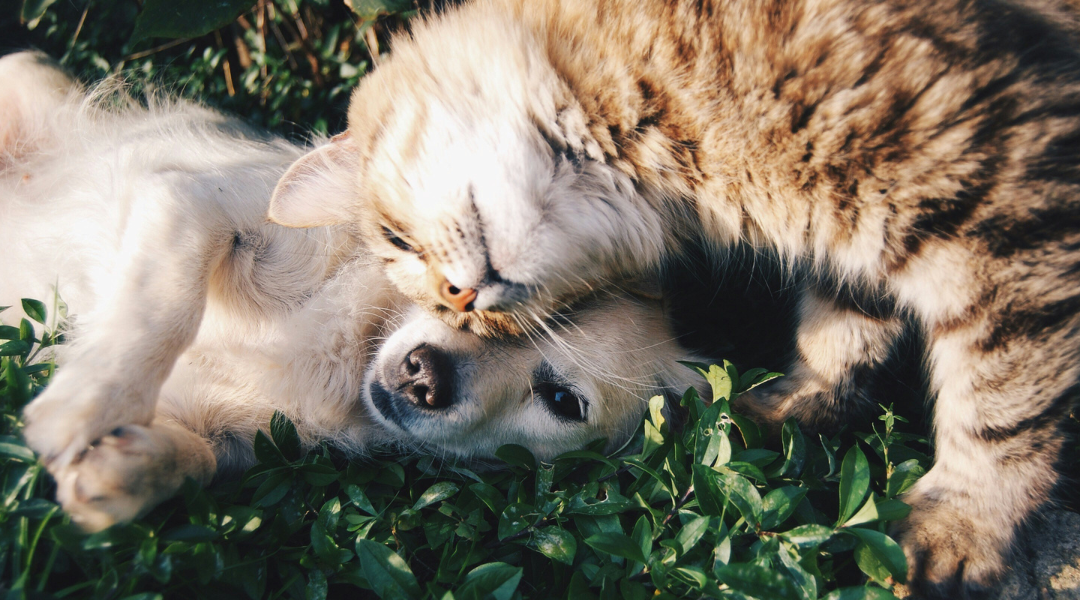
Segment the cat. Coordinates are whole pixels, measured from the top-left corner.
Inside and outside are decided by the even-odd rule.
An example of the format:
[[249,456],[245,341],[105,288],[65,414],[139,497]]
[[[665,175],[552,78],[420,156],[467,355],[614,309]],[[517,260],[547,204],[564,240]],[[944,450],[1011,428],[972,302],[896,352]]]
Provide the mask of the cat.
[[[297,162],[271,200],[270,218],[291,227],[353,223],[362,228],[391,280],[405,295],[450,324],[487,336],[515,336],[600,285],[633,285],[680,258],[683,239],[704,235],[721,263],[729,248],[744,244],[802,278],[796,362],[787,376],[746,405],[772,424],[794,415],[809,429],[828,429],[868,397],[862,381],[887,355],[907,326],[923,332],[934,412],[936,464],[905,498],[913,510],[895,532],[906,554],[913,589],[924,597],[974,593],[999,581],[1018,530],[1052,494],[1063,420],[1080,388],[1080,62],[1073,9],[1060,3],[995,0],[479,0],[425,19],[395,43],[392,57],[361,83],[350,102],[349,136]],[[355,179],[346,194],[327,194],[303,165],[325,159]]]
[[278,410],[293,420],[304,448],[326,442],[356,457],[381,447],[468,461],[493,461],[497,447],[515,442],[543,461],[605,437],[611,450],[622,446],[636,430],[651,395],[678,399],[689,386],[704,387],[704,380],[679,362],[703,360],[677,342],[661,299],[614,290],[597,291],[550,329],[536,332],[530,339],[486,339],[455,329],[411,306],[387,281],[365,245],[346,228],[298,231],[264,222],[270,194],[287,165],[308,149],[253,130],[239,121],[186,101],[151,97],[143,107],[116,84],[106,82],[86,91],[39,52],[0,57],[0,215],[9,259],[0,265],[0,324],[19,325],[21,297],[51,298],[49,314],[58,317],[57,290],[70,311],[66,344],[53,347],[59,366],[46,390],[26,407],[24,437],[57,480],[57,499],[78,525],[90,532],[135,518],[176,493],[187,477],[203,485],[254,465],[253,439]]

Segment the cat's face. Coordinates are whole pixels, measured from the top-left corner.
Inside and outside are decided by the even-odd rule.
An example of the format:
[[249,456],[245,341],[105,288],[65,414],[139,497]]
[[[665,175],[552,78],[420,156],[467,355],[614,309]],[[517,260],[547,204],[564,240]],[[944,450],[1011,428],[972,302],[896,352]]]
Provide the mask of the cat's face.
[[453,326],[483,335],[522,334],[561,308],[603,286],[646,287],[667,233],[658,212],[647,209],[629,177],[604,162],[602,152],[589,134],[582,111],[557,77],[542,68],[543,60],[527,56],[527,45],[520,45],[522,57],[509,52],[494,56],[477,56],[446,73],[431,75],[431,68],[414,65],[407,46],[365,79],[351,101],[349,134],[303,160],[280,183],[269,214],[275,222],[296,226],[348,223],[359,229],[371,252],[383,261],[387,275],[413,301]]
[[443,456],[488,460],[501,445],[512,443],[527,447],[538,459],[548,460],[563,452],[581,448],[596,439],[607,439],[609,451],[624,445],[636,428],[647,405],[645,399],[658,394],[677,399],[687,387],[703,383],[696,374],[676,361],[695,360],[674,342],[658,302],[617,295],[588,299],[564,320],[554,320],[526,338],[482,338],[453,328],[417,309],[383,345],[366,373],[363,398],[369,412],[402,445]]

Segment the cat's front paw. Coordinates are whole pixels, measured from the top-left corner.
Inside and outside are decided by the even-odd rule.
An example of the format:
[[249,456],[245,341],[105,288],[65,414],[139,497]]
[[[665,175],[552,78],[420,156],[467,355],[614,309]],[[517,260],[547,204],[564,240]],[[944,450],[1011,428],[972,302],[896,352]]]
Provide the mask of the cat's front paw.
[[994,518],[966,507],[953,505],[945,498],[935,497],[934,490],[923,493],[915,493],[903,499],[912,506],[911,514],[894,529],[893,535],[904,550],[908,563],[908,586],[917,599],[960,599],[987,597],[1006,571],[1005,561],[1013,536],[1013,526],[1006,524],[994,524]]
[[177,448],[150,428],[137,425],[128,425],[116,429],[93,443],[65,467],[54,472],[57,483],[57,500],[80,528],[88,532],[99,531],[117,523],[132,520],[175,493],[183,482],[183,474],[177,471]]

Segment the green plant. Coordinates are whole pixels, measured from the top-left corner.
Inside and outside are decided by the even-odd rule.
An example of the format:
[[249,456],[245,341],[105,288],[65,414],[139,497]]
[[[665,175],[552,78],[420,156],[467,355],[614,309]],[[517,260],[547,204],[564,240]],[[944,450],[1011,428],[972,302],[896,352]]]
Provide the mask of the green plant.
[[[885,532],[887,522],[903,517],[908,508],[895,498],[918,478],[928,459],[914,448],[925,441],[894,428],[904,420],[886,408],[881,429],[865,434],[810,438],[791,420],[783,426],[779,446],[773,449],[753,422],[730,410],[729,399],[777,375],[756,369],[740,375],[733,366],[692,366],[705,374],[718,401],[706,405],[692,389],[681,398],[688,422],[676,432],[662,414],[663,398],[653,398],[627,455],[617,458],[600,455],[601,442],[542,465],[522,447],[505,446],[497,452],[507,468],[480,472],[418,456],[384,456],[350,463],[327,447],[302,455],[294,427],[279,414],[254,441],[259,463],[238,480],[204,490],[192,485],[140,521],[88,536],[78,533],[51,499],[47,474],[18,437],[20,407],[44,386],[54,367],[27,360],[61,336],[47,326],[38,340],[31,322],[2,330],[3,368],[0,486],[0,589],[8,589],[8,597],[123,598],[187,597],[311,598],[354,597],[358,589],[383,598],[634,598],[695,596],[725,598],[889,598],[888,586],[905,574],[903,553]],[[24,300],[24,310],[41,325],[48,322],[44,304]]]
[[164,88],[241,115],[253,124],[295,136],[342,131],[349,93],[385,49],[391,32],[402,27],[417,9],[432,2],[405,0],[233,0],[218,1],[124,0],[118,2],[22,0],[17,10],[0,14],[0,38],[10,47],[33,46],[44,50],[85,81],[95,81],[107,76],[121,75],[135,87]]

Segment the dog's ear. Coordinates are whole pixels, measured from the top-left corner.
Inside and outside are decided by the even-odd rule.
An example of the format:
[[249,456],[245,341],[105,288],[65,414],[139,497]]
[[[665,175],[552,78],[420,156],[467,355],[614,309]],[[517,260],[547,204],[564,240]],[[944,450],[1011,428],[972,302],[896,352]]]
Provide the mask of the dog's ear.
[[271,198],[268,214],[269,221],[288,227],[312,227],[341,224],[352,220],[352,207],[355,191],[356,172],[359,167],[359,154],[347,132],[334,137],[329,144],[316,148],[293,163],[277,184]]
[[656,301],[663,300],[665,295],[662,283],[658,274],[652,273],[647,273],[632,278],[628,278],[620,281],[619,286],[628,293],[642,299]]

